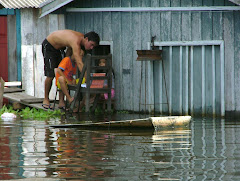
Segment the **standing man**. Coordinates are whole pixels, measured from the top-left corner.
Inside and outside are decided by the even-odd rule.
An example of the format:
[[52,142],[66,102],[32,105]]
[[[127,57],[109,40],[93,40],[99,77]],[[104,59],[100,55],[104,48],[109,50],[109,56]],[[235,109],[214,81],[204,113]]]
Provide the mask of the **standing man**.
[[91,50],[92,49],[99,44],[100,39],[98,34],[94,32],[93,31],[85,34],[71,30],[59,30],[52,33],[43,41],[42,46],[42,51],[44,59],[44,68],[45,76],[47,76],[45,80],[44,97],[43,103],[42,106],[46,109],[52,108],[51,107],[49,99],[49,93],[51,89],[52,83],[52,81],[55,76],[54,69],[58,67],[58,65],[65,55],[64,49],[67,47],[72,51],[73,56],[74,56],[79,70],[82,71],[83,65],[82,58],[84,54],[84,53],[83,49],[87,50]]

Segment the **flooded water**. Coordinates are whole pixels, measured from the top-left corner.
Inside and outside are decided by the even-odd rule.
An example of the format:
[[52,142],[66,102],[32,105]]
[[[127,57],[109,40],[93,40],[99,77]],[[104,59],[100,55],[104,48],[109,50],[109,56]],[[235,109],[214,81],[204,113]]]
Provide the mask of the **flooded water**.
[[24,179],[44,178],[44,180],[129,180],[180,180],[184,181],[191,180],[201,181],[206,180],[222,180],[226,181],[235,180],[240,180],[240,123],[236,120],[212,119],[198,119],[194,118],[191,122],[188,127],[153,130],[137,129],[110,129],[101,130],[97,129],[65,128],[59,128],[48,126],[55,124],[61,124],[70,120],[54,120],[54,119],[42,121],[32,120],[0,121],[0,180]]

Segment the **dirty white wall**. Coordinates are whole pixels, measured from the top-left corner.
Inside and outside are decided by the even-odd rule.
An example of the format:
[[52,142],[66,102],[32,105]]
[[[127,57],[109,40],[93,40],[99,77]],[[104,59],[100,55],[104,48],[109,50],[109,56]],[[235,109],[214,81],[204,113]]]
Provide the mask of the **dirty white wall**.
[[[65,29],[65,24],[64,15],[60,15],[52,14],[46,16],[42,18],[39,18],[39,9],[34,9],[27,8],[21,10],[21,48],[22,70],[22,85],[25,90],[26,94],[41,98],[44,97],[44,82],[45,78],[44,73],[44,63],[41,49],[41,45],[43,41],[47,36],[47,35],[56,30]],[[53,80],[53,85],[50,94],[50,99],[54,99],[55,93],[55,83]]]

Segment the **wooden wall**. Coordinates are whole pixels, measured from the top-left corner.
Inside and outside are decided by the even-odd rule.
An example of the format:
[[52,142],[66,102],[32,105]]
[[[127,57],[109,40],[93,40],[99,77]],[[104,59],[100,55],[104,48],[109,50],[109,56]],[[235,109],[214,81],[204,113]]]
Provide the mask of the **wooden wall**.
[[[65,24],[64,15],[57,15],[51,14],[39,19],[39,14],[38,9],[33,9],[27,8],[21,10],[21,36],[22,40],[21,44],[22,72],[22,84],[27,94],[32,95],[38,97],[44,97],[44,83],[45,79],[44,72],[44,63],[42,54],[41,45],[43,41],[47,36],[47,35],[56,30],[65,29]],[[50,93],[50,98],[53,99],[55,94],[55,87],[54,85]],[[55,85],[55,82],[52,83]]]
[[[116,89],[117,109],[121,110],[144,111],[153,111],[157,108],[154,102],[154,84],[160,84],[154,80],[152,71],[155,65],[150,62],[136,62],[137,57],[136,50],[147,49],[152,36],[156,36],[156,42],[173,42],[196,41],[203,41],[224,40],[224,109],[227,111],[240,111],[239,96],[240,79],[239,72],[240,63],[239,54],[239,21],[240,13],[237,11],[219,11],[215,12],[209,11],[162,11],[160,12],[86,12],[82,13],[78,12],[68,12],[66,15],[66,27],[84,33],[93,30],[99,33],[102,41],[113,41],[113,67],[116,73]],[[234,6],[236,5],[226,0],[203,0],[140,0],[136,1],[130,0],[124,0],[120,1],[116,0],[107,1],[92,0],[88,1],[77,1],[68,5],[68,7],[83,7],[87,8],[96,7],[185,7],[216,6]],[[178,65],[173,62],[166,69],[166,74],[173,78],[167,82],[172,85],[179,84],[174,78],[177,77],[175,70],[184,65]],[[175,88],[170,90],[171,111],[181,115],[183,111],[175,109],[174,106],[179,104],[179,99],[176,99]],[[202,95],[202,91],[198,91],[194,94],[200,94],[200,101],[205,102],[210,98]],[[194,110],[194,105],[190,105],[185,114],[191,114],[191,106]],[[182,81],[183,85],[177,87],[185,87],[191,83]],[[173,48],[173,55],[177,53],[178,49]],[[208,79],[207,72],[205,75],[207,85]],[[205,112],[202,107],[199,111]],[[213,103],[208,103],[211,105],[205,105],[211,107]],[[196,72],[193,77],[198,77]],[[207,86],[206,88],[206,94],[208,94]],[[188,99],[190,103],[190,92]],[[196,53],[194,56],[199,57]],[[199,55],[202,55],[200,50]]]

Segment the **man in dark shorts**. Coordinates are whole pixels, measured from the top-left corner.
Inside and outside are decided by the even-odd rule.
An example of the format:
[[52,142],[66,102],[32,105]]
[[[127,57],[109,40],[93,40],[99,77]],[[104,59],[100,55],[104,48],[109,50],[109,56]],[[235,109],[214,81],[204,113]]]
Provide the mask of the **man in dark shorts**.
[[70,50],[71,50],[76,60],[77,66],[81,73],[83,66],[82,58],[84,54],[84,52],[81,47],[84,47],[85,50],[90,50],[92,49],[99,44],[100,39],[97,33],[93,32],[86,33],[85,35],[79,32],[78,32],[71,30],[59,30],[52,33],[43,41],[42,46],[42,51],[44,59],[44,70],[46,78],[45,80],[44,97],[43,103],[42,106],[46,109],[50,109],[52,108],[50,104],[49,97],[49,93],[51,89],[52,83],[52,81],[55,76],[54,69],[58,67],[58,65],[64,57],[65,56],[65,52],[64,51],[66,47]]
[[62,59],[65,57],[65,53],[64,49],[58,50],[53,47],[47,40],[48,39],[45,39],[42,44],[42,52],[44,59],[44,70],[45,76],[50,77],[55,77],[55,75],[53,67],[56,68],[57,68]]

